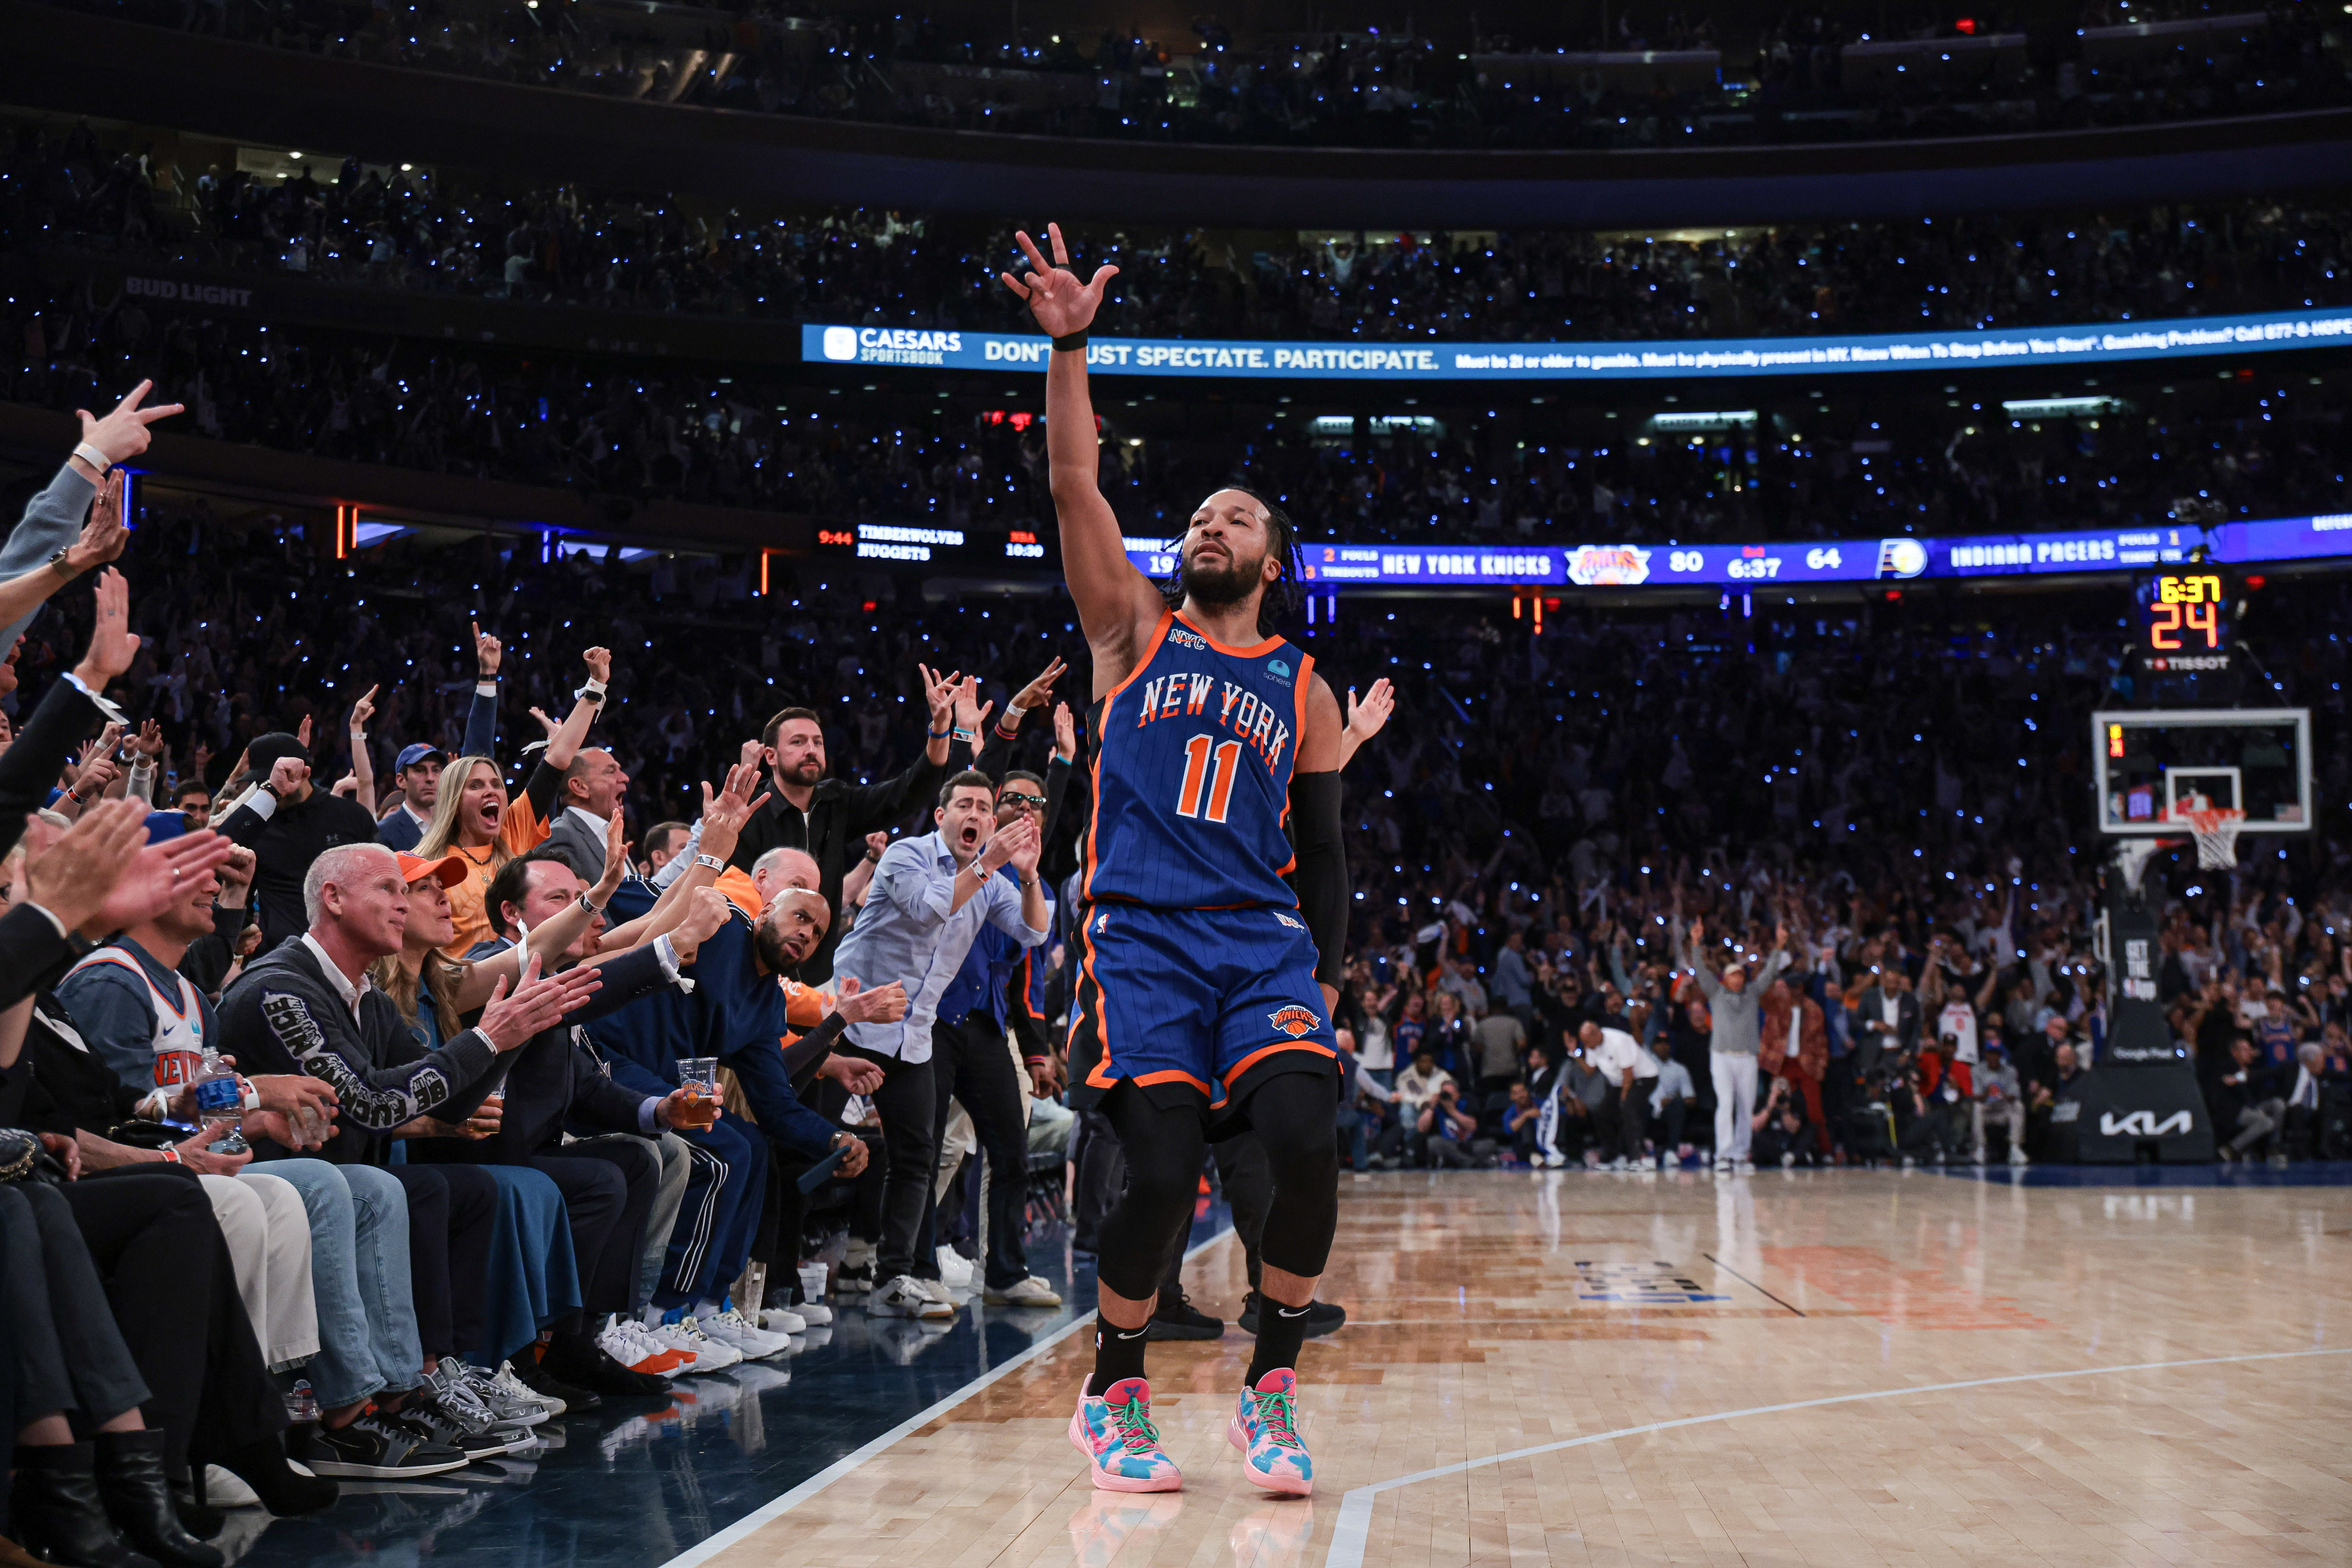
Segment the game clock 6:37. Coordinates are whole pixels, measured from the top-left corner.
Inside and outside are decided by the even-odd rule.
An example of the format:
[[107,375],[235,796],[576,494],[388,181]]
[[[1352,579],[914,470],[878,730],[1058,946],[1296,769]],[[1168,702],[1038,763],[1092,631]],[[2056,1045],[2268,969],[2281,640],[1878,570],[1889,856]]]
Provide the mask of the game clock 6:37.
[[2222,653],[2229,645],[2231,583],[2225,574],[2214,566],[2200,563],[2154,574],[2144,580],[2138,597],[2141,650],[2150,655],[2189,655]]

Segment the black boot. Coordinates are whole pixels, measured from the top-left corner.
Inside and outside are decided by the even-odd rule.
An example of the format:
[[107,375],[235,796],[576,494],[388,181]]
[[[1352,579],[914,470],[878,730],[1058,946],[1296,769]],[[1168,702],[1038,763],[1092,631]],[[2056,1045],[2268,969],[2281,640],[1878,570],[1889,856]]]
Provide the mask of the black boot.
[[152,1560],[129,1549],[119,1537],[102,1501],[91,1443],[17,1447],[14,1453],[13,1525],[21,1542],[38,1555],[68,1568],[159,1568]]
[[184,1527],[194,1536],[207,1541],[216,1538],[226,1527],[226,1516],[223,1510],[199,1500],[193,1487],[176,1484],[172,1488],[174,1510]]
[[219,1458],[220,1465],[253,1488],[266,1511],[281,1518],[313,1513],[332,1506],[340,1493],[337,1484],[331,1477],[300,1475],[290,1468],[282,1437],[273,1436],[257,1440]]
[[175,1512],[164,1468],[165,1434],[159,1429],[97,1433],[93,1445],[99,1489],[109,1515],[125,1543],[160,1563],[191,1568],[225,1568],[226,1559],[222,1552],[188,1533]]

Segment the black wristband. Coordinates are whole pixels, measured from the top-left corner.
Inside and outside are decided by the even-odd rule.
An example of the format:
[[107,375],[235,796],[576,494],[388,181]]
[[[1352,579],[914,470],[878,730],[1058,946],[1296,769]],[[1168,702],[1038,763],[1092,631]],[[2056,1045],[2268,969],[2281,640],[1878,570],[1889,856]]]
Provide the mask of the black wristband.
[[1087,342],[1087,332],[1082,330],[1076,332],[1052,338],[1052,347],[1056,352],[1076,352],[1085,350]]

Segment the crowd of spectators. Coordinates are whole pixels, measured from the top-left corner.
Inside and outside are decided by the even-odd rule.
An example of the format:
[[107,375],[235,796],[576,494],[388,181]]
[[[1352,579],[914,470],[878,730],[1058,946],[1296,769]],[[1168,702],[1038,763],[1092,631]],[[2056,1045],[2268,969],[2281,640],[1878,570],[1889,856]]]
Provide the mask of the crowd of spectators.
[[[222,1509],[324,1510],[341,1480],[425,1477],[521,1449],[559,1414],[667,1390],[667,1379],[781,1356],[827,1313],[803,1265],[838,1258],[835,1297],[912,1319],[952,1316],[960,1276],[1012,1307],[1059,1303],[1022,1258],[1024,1139],[1066,1137],[1056,1022],[1067,1010],[1073,844],[1087,806],[1076,718],[1085,648],[1061,600],[1022,595],[929,607],[807,563],[755,594],[747,565],[395,541],[350,557],[285,524],[228,528],[197,506],[126,510],[121,464],[148,447],[144,387],[97,419],[0,549],[6,973],[0,1015],[0,1254],[11,1342],[36,1347],[10,1394],[11,1530],[59,1563],[219,1568]],[[2078,746],[2088,710],[2132,692],[2109,602],[2087,595],[2002,606],[1556,615],[1540,632],[1490,607],[1354,604],[1300,635],[1349,704],[1350,969],[1337,1011],[1355,1095],[1341,1121],[1359,1165],[1664,1167],[2066,1159],[2068,1108],[2102,1064],[2111,990],[2090,942],[2098,867]],[[2284,701],[2315,710],[2315,833],[2252,842],[2229,873],[2159,868],[2160,995],[2231,1159],[2352,1153],[2351,849],[2344,581],[2272,583],[2250,638]],[[943,1144],[931,1071],[900,1038],[923,1027],[1028,1082],[999,1104],[954,1079],[995,1183],[986,1221],[960,1229],[934,1179]],[[914,913],[976,867],[983,891],[960,926]],[[509,724],[534,735],[525,768],[499,762]]]
[[[1487,37],[1450,44],[1407,28],[1326,29],[1241,41],[1212,16],[1172,43],[1112,28],[1097,39],[997,29],[994,18],[798,14],[785,4],[742,4],[733,15],[634,13],[541,0],[429,0],[396,8],[319,0],[180,5],[176,0],[70,0],[91,9],[308,52],[652,101],[834,119],[1036,134],[1262,145],[1598,149],[1902,138],[2169,121],[2341,104],[2347,87],[2343,60],[2327,47],[2327,19],[2313,0],[2284,0],[2251,26],[2223,14],[2153,48],[2088,49],[2088,29],[2157,18],[2160,5],[2084,17],[2089,28],[2039,27],[2012,48],[1968,50],[2007,30],[1993,15],[1890,28],[1885,16],[1790,15],[1742,47],[1724,47],[1704,16],[1621,15],[1604,37],[1580,17],[1540,40]],[[1905,72],[1856,68],[1853,47],[1922,43]]]
[[[2329,512],[2346,505],[2347,437],[2341,389],[2311,375],[2270,372],[2208,388],[2194,404],[2131,393],[2072,416],[2031,418],[1929,389],[1832,412],[1786,395],[1748,426],[1674,435],[1612,410],[1570,405],[1523,411],[1516,427],[1483,417],[1492,411],[1424,400],[1414,419],[1334,437],[1317,428],[1308,407],[1270,407],[1239,431],[1223,422],[1195,434],[1155,410],[1111,408],[1103,488],[1134,534],[1169,531],[1205,489],[1233,479],[1266,488],[1304,521],[1310,537],[1433,542],[1751,542],[2182,523]],[[103,387],[149,375],[190,404],[189,433],[280,451],[572,489],[619,503],[664,498],[855,521],[1052,532],[1040,426],[1026,416],[915,395],[843,398],[778,374],[612,361],[251,323],[152,305],[89,282],[73,290],[15,292],[0,327],[22,350],[0,370],[0,396],[39,407],[87,403]]]
[[[1552,232],[1318,236],[1132,231],[1082,237],[1087,256],[1122,267],[1104,324],[1120,334],[1370,340],[1591,341],[1994,328],[2338,305],[2352,298],[2347,215],[2339,204],[2249,200],[2207,206],[1755,228],[1705,235]],[[0,179],[0,237],[13,247],[94,251],[140,262],[285,273],[362,288],[411,289],[631,310],[928,328],[1027,331],[995,273],[1019,260],[1009,229],[866,210],[762,214],[686,200],[606,197],[573,187],[515,192],[414,166],[304,159],[290,178],[173,163],[139,132],[52,132],[25,121]]]

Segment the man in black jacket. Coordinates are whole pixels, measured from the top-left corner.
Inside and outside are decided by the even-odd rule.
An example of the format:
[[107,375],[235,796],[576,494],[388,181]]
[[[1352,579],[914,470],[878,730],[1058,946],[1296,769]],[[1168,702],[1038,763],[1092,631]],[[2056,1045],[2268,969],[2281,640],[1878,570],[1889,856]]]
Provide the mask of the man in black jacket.
[[220,825],[224,835],[256,852],[253,898],[261,926],[264,953],[301,934],[310,923],[303,897],[304,880],[314,860],[339,845],[374,843],[378,826],[365,809],[353,800],[318,789],[311,781],[306,746],[296,735],[280,731],[259,736],[247,748],[248,763],[259,784]]
[[959,683],[956,674],[939,675],[920,665],[930,720],[925,753],[897,777],[861,786],[829,777],[821,718],[813,710],[793,706],[770,718],[761,733],[761,759],[772,773],[772,794],[740,834],[730,864],[749,873],[761,856],[778,847],[803,849],[817,859],[820,887],[832,915],[825,937],[800,970],[804,983],[820,985],[831,978],[834,952],[843,925],[838,914],[849,847],[867,834],[898,826],[930,802],[945,774]]

